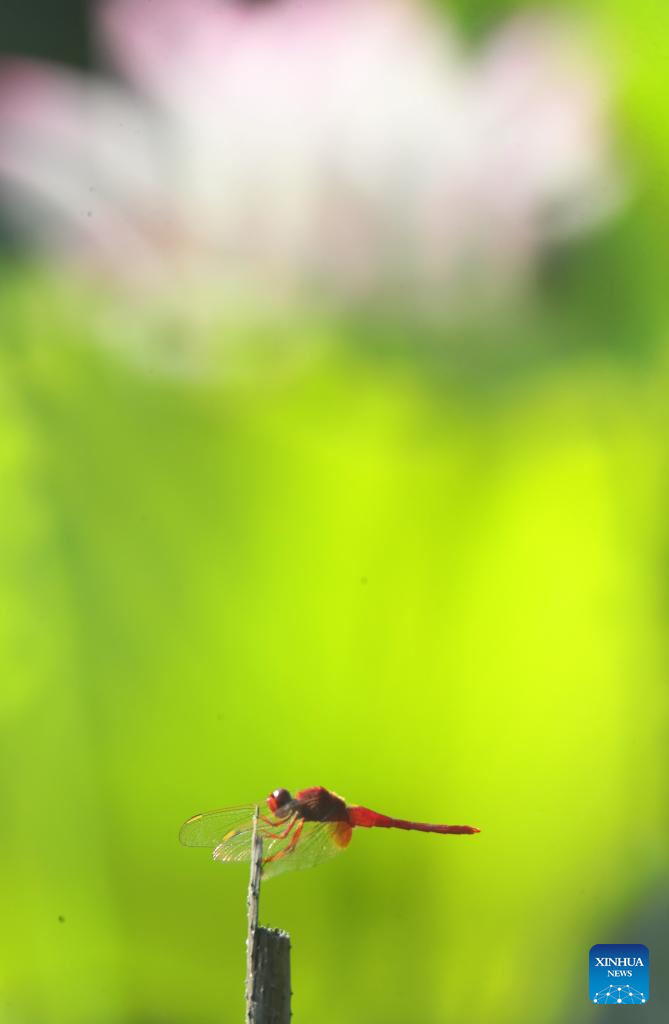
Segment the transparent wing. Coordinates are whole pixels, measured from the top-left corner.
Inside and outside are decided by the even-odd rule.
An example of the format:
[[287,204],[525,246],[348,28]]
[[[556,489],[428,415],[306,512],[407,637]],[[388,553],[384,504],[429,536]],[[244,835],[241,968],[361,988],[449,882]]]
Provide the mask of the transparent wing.
[[263,842],[263,878],[270,878],[287,871],[304,869],[316,866],[334,857],[345,849],[350,840],[352,829],[348,824],[341,822],[307,822],[298,820],[289,836],[282,840],[271,840]]
[[179,835],[180,842],[185,846],[198,847],[217,847],[229,833],[238,833],[245,830],[251,835],[255,805],[242,805],[215,810],[195,815],[189,819],[182,825]]
[[[307,822],[296,816],[274,824],[260,818],[257,829],[263,841],[263,878],[269,878],[286,871],[312,867],[334,857],[347,846],[351,836],[351,826],[342,822]],[[223,862],[250,862],[255,805],[242,805],[195,815],[183,824],[179,834],[181,844],[188,846],[213,848],[213,858]]]

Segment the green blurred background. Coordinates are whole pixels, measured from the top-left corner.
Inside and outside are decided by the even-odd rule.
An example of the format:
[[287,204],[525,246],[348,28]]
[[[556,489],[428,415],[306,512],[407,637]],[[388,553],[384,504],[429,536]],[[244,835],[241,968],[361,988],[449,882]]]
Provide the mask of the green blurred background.
[[[416,339],[378,325],[304,326],[311,341],[323,334],[319,359],[276,380],[255,372],[195,384],[136,371],[88,344],[85,298],[30,267],[18,254],[5,258],[0,283],[0,615],[1,841],[0,1019],[9,1022],[206,1022],[242,1020],[246,871],[178,846],[179,824],[196,811],[263,798],[270,789],[320,784],[393,815],[479,824],[476,840],[362,831],[336,863],[269,882],[262,891],[261,919],[292,933],[295,1020],[358,1024],[584,1021],[601,1012],[587,1001],[587,953],[595,942],[642,942],[651,948],[651,995],[644,1018],[666,1020],[669,890],[667,864],[667,650],[669,298],[667,287],[669,12],[659,0],[591,0],[587,8],[621,71],[617,124],[635,187],[623,211],[589,238],[547,263],[532,304],[485,336]],[[82,5],[53,2],[61,17],[40,25],[34,5],[2,4],[3,48],[84,60],[85,52],[62,27],[79,21]],[[474,33],[489,28],[516,4],[459,0],[460,21]]]

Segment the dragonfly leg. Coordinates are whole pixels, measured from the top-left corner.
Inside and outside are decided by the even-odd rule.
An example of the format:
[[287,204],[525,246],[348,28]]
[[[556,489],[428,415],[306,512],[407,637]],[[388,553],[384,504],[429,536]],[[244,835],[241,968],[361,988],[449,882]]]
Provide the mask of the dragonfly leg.
[[274,827],[278,827],[284,824],[286,820],[285,818],[281,819],[281,818],[274,820],[270,818],[261,815],[259,820],[268,825]]
[[264,864],[269,863],[281,858],[294,850],[298,842],[303,829],[304,828],[305,820],[301,819],[289,843],[283,848],[265,859]]
[[270,833],[265,827],[261,831],[262,839],[285,839],[290,834],[297,819],[297,814],[291,814],[286,824],[286,818],[279,822],[270,821],[266,822],[276,828],[278,825],[287,825],[280,833]]
[[265,838],[279,839],[283,839],[287,837],[295,825],[298,817],[296,813],[290,816],[287,827],[281,833],[265,833]]
[[295,848],[298,842],[304,827],[305,820],[302,819],[296,829],[289,843],[284,852],[288,853]]

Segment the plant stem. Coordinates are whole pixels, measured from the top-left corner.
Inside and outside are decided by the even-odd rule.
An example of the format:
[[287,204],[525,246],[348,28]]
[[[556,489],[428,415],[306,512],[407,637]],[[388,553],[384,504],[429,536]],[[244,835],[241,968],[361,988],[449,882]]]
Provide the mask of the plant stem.
[[250,879],[247,900],[248,922],[246,984],[246,1024],[289,1024],[291,1015],[290,1002],[291,997],[290,980],[290,937],[285,931],[260,927],[258,921],[260,887],[262,874],[262,840],[257,827],[259,812],[257,807],[254,817]]

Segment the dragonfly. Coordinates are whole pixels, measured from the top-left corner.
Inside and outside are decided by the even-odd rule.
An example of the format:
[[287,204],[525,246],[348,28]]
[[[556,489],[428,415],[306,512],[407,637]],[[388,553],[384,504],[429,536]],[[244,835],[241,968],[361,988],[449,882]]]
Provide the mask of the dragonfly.
[[[259,815],[257,828],[263,841],[262,876],[267,879],[286,871],[317,866],[348,848],[354,828],[391,828],[441,834],[470,835],[480,832],[479,828],[467,825],[431,824],[389,817],[363,806],[347,804],[344,798],[321,786],[300,790],[293,797],[286,788],[274,789],[266,799],[267,811]],[[251,804],[224,808],[194,815],[183,824],[178,838],[184,846],[213,848],[213,859],[223,862],[248,862],[251,858],[253,823],[257,805]]]

